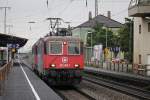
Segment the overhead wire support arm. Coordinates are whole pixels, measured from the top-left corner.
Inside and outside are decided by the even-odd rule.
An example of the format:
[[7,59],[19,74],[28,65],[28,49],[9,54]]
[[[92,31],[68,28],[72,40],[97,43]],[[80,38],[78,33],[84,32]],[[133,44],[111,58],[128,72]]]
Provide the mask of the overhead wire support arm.
[[98,0],[95,0],[95,18],[98,14]]

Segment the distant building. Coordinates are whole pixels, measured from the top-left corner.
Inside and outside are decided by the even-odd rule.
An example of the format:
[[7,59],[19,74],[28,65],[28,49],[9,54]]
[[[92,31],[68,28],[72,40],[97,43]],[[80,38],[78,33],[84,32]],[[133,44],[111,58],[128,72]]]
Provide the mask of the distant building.
[[129,15],[129,16],[134,17],[134,42],[133,59],[133,63],[142,64],[150,64],[150,44],[149,46],[150,40],[150,0],[131,0],[128,11]]
[[116,32],[124,25],[122,24],[121,23],[116,21],[112,19],[111,18],[111,14],[109,10],[108,12],[108,17],[107,17],[103,15],[99,15],[94,18],[91,18],[91,13],[89,13],[89,20],[76,27],[72,30],[72,35],[76,37],[80,37],[84,42],[85,46],[87,42],[87,35],[89,31],[93,31],[92,28],[93,27],[97,24],[96,23],[102,24],[103,26],[108,28],[114,32],[114,33],[118,33]]

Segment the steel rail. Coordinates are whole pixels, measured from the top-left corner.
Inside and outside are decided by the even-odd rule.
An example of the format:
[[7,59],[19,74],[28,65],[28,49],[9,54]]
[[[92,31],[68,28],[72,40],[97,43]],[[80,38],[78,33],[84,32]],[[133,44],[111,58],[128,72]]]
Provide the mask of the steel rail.
[[95,84],[103,86],[114,90],[119,91],[121,92],[132,96],[143,100],[143,99],[146,100],[150,100],[150,92],[140,89],[136,88],[132,86],[128,86],[124,84],[119,83],[110,81],[111,80],[106,80],[98,78],[90,77],[83,77],[84,80],[91,82]]
[[[90,78],[91,76],[89,77],[83,77],[83,80],[99,85],[109,88],[114,90],[119,91],[126,94],[130,95],[134,97],[139,98],[143,100],[143,99],[146,100],[150,100],[150,96],[149,92],[136,87],[130,86],[116,82],[108,80],[98,78],[94,77]],[[91,100],[95,100],[95,99],[91,97],[87,94],[83,92],[76,88],[74,88],[74,91],[79,91],[77,92],[83,95],[85,95],[85,97],[87,97]],[[57,89],[53,88],[53,90],[65,100],[67,100],[69,99],[65,97],[67,96],[65,96]],[[32,69],[30,67],[25,64],[30,70]]]
[[112,71],[112,72],[99,71],[89,70],[85,69],[84,72],[85,73],[87,73],[93,75],[100,76],[101,78],[101,76],[113,78],[118,79],[124,81],[137,82],[141,83],[145,85],[149,85],[150,81],[150,80],[148,77],[134,76],[136,77],[130,76],[132,74],[129,74],[129,77],[128,75],[124,75],[122,72],[122,74],[118,73]]
[[[65,93],[67,94],[62,93],[67,91],[68,92],[69,90],[70,93],[73,92],[81,95],[86,98],[88,99],[86,100],[96,100],[96,99],[87,94],[80,90],[76,87],[72,87],[72,89],[68,90],[70,89],[66,90],[61,90],[54,88],[52,89],[57,93],[58,93],[59,96],[62,97],[63,100],[71,100],[66,96],[71,94]],[[75,95],[77,94],[72,94]],[[67,88],[67,87],[66,86],[66,88]],[[80,98],[80,97],[79,96],[79,98]]]

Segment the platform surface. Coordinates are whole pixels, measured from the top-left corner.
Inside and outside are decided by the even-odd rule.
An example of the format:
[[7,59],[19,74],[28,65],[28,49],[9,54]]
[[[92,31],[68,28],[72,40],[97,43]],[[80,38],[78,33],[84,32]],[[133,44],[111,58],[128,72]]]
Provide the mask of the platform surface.
[[12,69],[10,73],[9,74],[8,78],[5,82],[5,91],[3,95],[4,96],[0,96],[0,100],[62,100],[53,90],[40,79],[37,75],[32,72],[29,68],[22,64],[15,64]]
[[122,72],[120,72],[109,70],[104,69],[100,68],[96,68],[89,66],[84,68],[86,69],[85,70],[89,71],[93,71],[98,72],[104,74],[111,75],[124,78],[132,78],[141,80],[150,82],[150,77],[146,76],[143,76],[135,74],[128,73]]

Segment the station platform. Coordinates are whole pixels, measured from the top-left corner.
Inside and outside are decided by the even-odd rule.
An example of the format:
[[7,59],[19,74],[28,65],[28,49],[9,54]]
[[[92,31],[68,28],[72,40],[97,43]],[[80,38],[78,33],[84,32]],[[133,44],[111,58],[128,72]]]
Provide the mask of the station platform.
[[90,66],[86,66],[85,68],[85,72],[89,72],[98,74],[103,75],[111,76],[117,78],[119,78],[127,80],[132,80],[133,81],[134,80],[138,82],[150,83],[150,77],[146,76],[143,76],[135,74],[128,73],[122,72],[118,72],[110,70],[108,70],[100,68],[95,68]]
[[0,96],[0,100],[63,100],[48,86],[37,76],[27,67],[23,64],[21,64],[20,65],[19,60],[13,67],[10,72],[8,76],[8,78],[5,82],[5,90],[3,96]]

